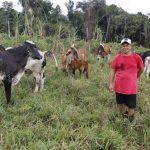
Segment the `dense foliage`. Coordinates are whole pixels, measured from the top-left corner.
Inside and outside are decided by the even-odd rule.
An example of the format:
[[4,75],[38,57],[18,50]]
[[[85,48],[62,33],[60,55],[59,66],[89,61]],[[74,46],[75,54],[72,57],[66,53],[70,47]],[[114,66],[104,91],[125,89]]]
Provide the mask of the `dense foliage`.
[[27,35],[35,36],[34,35],[42,37],[47,36],[52,36],[56,35],[61,38],[65,38],[69,37],[72,33],[79,37],[80,39],[84,39],[88,40],[93,39],[102,40],[108,42],[118,42],[123,37],[129,37],[135,42],[146,47],[150,47],[150,23],[149,14],[145,15],[140,12],[136,14],[130,14],[126,12],[121,8],[119,8],[115,5],[106,5],[105,0],[90,0],[76,3],[76,8],[74,8],[75,4],[74,4],[73,0],[68,0],[68,3],[65,4],[67,8],[68,12],[67,16],[63,15],[59,5],[54,8],[52,3],[48,0],[44,1],[45,0],[18,0],[23,8],[23,12],[18,12],[13,9],[13,3],[5,1],[2,8],[0,8],[0,33],[5,33],[10,36]]

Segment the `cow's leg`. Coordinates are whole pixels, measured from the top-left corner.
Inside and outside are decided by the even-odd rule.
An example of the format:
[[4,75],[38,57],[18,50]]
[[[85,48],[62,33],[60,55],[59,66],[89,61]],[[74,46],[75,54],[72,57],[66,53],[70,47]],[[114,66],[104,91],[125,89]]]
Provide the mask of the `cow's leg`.
[[26,71],[23,70],[19,71],[15,77],[13,77],[12,81],[12,85],[14,85],[18,84],[20,80],[24,74],[24,72]]
[[84,73],[86,78],[88,78],[88,63],[85,64]]
[[36,75],[34,72],[33,76],[34,75],[36,82],[35,80],[36,84],[35,82],[35,88],[34,92],[38,92],[40,85],[40,76],[37,72]]
[[40,84],[40,90],[41,92],[44,88],[45,76],[44,74],[41,75]]
[[67,70],[68,76],[72,78],[74,74],[72,73],[76,73],[72,71],[74,70],[72,68],[68,68]]
[[84,64],[80,66],[79,71],[80,76],[81,78],[82,74],[84,74],[85,66]]
[[100,58],[100,55],[97,55],[97,60],[100,60],[101,56]]
[[70,68],[69,70],[68,64],[66,64],[63,69],[63,70],[65,74],[65,76],[70,76],[69,72],[70,74]]
[[10,75],[9,75],[5,77],[3,81],[5,90],[5,95],[7,103],[8,104],[12,104],[11,97],[11,91],[12,83],[12,79]]
[[147,79],[149,79],[150,74],[150,70],[148,68],[146,71]]
[[146,72],[147,68],[145,65],[143,73],[144,72]]
[[68,76],[68,72],[67,72],[66,68],[62,68],[62,72],[63,71],[65,76]]
[[108,62],[110,59],[110,53],[108,56]]
[[42,91],[44,87],[45,77],[44,73],[45,71],[45,67],[43,68],[42,69],[39,74],[40,78],[40,82],[39,80],[40,84],[39,82],[40,86],[39,84],[39,90]]
[[73,76],[75,79],[75,69],[72,70]]
[[86,78],[88,78],[88,70],[86,70]]
[[88,78],[88,70],[86,69],[85,68],[84,73],[86,78]]
[[79,74],[81,79],[81,77],[82,71],[80,67],[79,69]]
[[110,59],[110,54],[108,54],[107,59],[108,63]]

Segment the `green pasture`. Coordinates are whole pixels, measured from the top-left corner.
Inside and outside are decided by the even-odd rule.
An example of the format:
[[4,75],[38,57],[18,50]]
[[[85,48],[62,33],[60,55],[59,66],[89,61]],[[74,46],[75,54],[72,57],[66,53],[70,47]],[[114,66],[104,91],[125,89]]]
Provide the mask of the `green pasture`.
[[[58,71],[55,70],[55,64],[53,59],[49,56],[47,56],[46,77],[44,90],[38,93],[34,93],[34,85],[35,83],[32,75],[24,75],[18,85],[14,86],[12,92],[12,99],[14,102],[14,106],[6,106],[3,85],[0,85],[0,149],[3,150],[149,150],[150,148],[150,79],[147,79],[144,73],[139,80],[139,93],[137,99],[136,120],[136,124],[132,125],[128,120],[124,120],[118,112],[116,106],[114,93],[109,92],[107,88],[109,73],[109,67],[110,63],[103,60],[97,61],[93,53],[100,42],[98,41],[92,41],[87,42],[79,39],[67,39],[63,40],[55,38],[50,38],[40,39],[37,37],[21,37],[18,39],[5,37],[1,35],[1,42],[5,47],[10,46],[16,46],[27,39],[34,41],[41,50],[50,50],[54,52],[59,63]],[[75,78],[65,76],[61,69],[61,62],[60,58],[61,54],[71,43],[75,43],[76,48],[83,47],[87,48],[89,52],[89,78],[85,79],[82,75],[81,79],[77,70]],[[112,53],[111,60],[120,49],[119,43],[109,43],[112,49]],[[146,50],[145,48],[138,46],[134,43],[133,50],[138,52]]]

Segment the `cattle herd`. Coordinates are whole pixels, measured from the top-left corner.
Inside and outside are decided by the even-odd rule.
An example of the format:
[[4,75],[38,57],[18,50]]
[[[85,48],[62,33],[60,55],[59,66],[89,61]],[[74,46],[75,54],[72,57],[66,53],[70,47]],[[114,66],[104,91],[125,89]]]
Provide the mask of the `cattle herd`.
[[[4,87],[5,91],[5,95],[7,104],[11,104],[13,103],[11,99],[11,92],[12,86],[17,84],[26,71],[29,70],[31,71],[35,79],[35,87],[34,91],[36,92],[38,91],[42,91],[44,87],[45,75],[44,75],[46,64],[46,59],[45,55],[48,51],[40,51],[32,41],[25,41],[22,45],[17,47],[13,48],[12,47],[6,48],[1,45],[0,46],[0,78],[3,82]],[[63,72],[67,75],[75,77],[75,70],[79,70],[80,75],[84,74],[87,79],[88,77],[88,52],[85,48],[81,48],[77,49],[72,44],[62,55],[61,60]],[[107,45],[100,44],[100,45],[96,51],[96,55],[97,59],[103,58],[109,60],[111,53],[111,48]],[[141,56],[142,59],[145,67],[144,70],[149,78],[150,74],[150,51],[145,51],[147,52],[137,53],[137,54]],[[55,61],[56,69],[58,65],[55,55],[51,53]]]

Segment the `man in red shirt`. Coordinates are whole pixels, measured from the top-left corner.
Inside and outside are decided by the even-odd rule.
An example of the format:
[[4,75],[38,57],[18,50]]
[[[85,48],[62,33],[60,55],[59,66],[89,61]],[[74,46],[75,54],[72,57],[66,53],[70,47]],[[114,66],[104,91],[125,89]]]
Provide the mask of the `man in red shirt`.
[[140,56],[133,52],[131,52],[131,40],[128,38],[124,38],[121,42],[121,53],[117,54],[114,58],[111,64],[111,67],[109,81],[109,89],[110,91],[114,91],[116,94],[116,101],[118,105],[119,109],[120,112],[130,120],[131,123],[134,119],[134,115],[136,106],[136,97],[138,90],[138,79],[142,73],[144,68],[142,60]]

